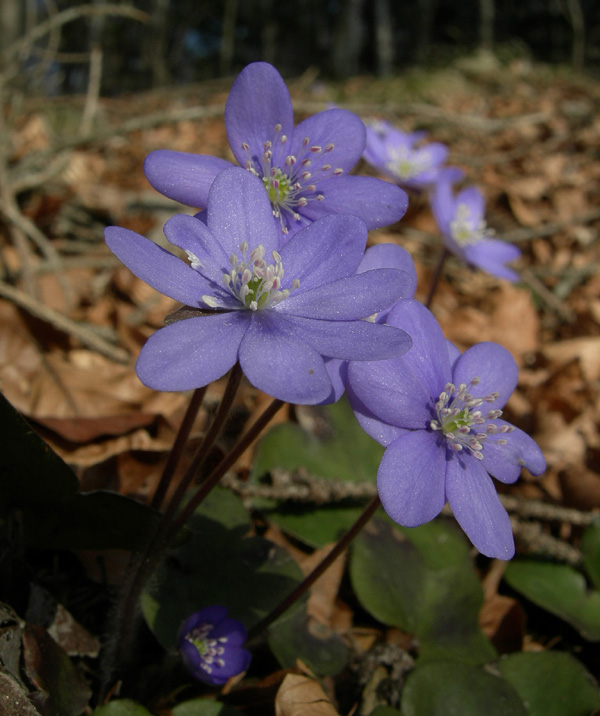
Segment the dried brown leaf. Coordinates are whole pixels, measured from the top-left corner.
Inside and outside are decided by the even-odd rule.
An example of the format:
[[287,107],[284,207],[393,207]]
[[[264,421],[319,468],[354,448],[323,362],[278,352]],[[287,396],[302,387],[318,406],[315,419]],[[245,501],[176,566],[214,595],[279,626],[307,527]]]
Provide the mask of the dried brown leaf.
[[278,690],[275,702],[275,716],[340,716],[331,703],[317,681],[300,675],[288,674]]

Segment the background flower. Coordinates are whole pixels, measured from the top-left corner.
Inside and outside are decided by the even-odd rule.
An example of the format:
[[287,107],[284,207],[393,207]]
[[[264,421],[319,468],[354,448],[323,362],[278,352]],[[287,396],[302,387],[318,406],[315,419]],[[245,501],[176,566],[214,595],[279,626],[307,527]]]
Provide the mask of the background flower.
[[389,122],[378,121],[366,125],[366,145],[363,157],[367,162],[401,186],[417,190],[427,189],[435,183],[449,152],[448,147],[442,143],[434,142],[421,146],[414,146],[427,136],[427,132],[404,132],[392,126]]
[[523,432],[501,419],[502,409],[516,386],[518,369],[510,353],[500,345],[488,342],[475,345],[462,355],[446,341],[434,315],[416,301],[408,300],[397,304],[390,313],[387,323],[405,330],[412,336],[413,347],[400,357],[375,363],[350,363],[348,370],[348,393],[358,419],[366,432],[387,447],[378,470],[378,490],[384,508],[393,520],[405,526],[417,526],[434,518],[448,501],[458,522],[479,551],[487,556],[508,559],[515,553],[509,517],[498,499],[490,475],[505,483],[515,482],[524,466],[536,476],[545,470],[545,460],[536,443]]
[[[407,195],[399,188],[375,178],[347,175],[361,157],[365,144],[365,128],[359,117],[346,110],[334,109],[321,112],[303,121],[295,129],[291,99],[285,83],[275,68],[266,63],[259,62],[248,65],[234,82],[226,104],[225,121],[230,147],[238,163],[260,179],[269,198],[276,224],[284,234],[291,234],[315,220],[334,213],[347,213],[360,217],[370,229],[389,225],[399,220],[405,213],[408,203]],[[218,172],[231,165],[222,158],[158,149],[147,156],[144,168],[147,178],[155,189],[169,197],[193,207],[206,207],[210,185]]]
[[452,177],[444,174],[437,183],[431,199],[432,210],[446,246],[449,250],[467,263],[482,269],[493,275],[512,281],[519,281],[519,274],[504,264],[518,259],[522,253],[517,247],[504,241],[491,238],[492,232],[487,226],[484,218],[485,204],[483,195],[477,187],[469,187],[461,190],[455,197],[452,186]]
[[247,670],[251,660],[251,653],[242,647],[247,637],[246,629],[241,622],[228,616],[227,607],[217,605],[205,608],[191,615],[181,626],[177,641],[182,660],[186,667],[196,678],[210,685],[222,685],[231,678]]
[[387,308],[412,288],[412,276],[391,268],[356,273],[365,249],[367,231],[363,222],[350,215],[334,215],[315,222],[281,246],[282,236],[273,223],[269,201],[259,179],[239,168],[230,168],[219,174],[209,191],[207,225],[188,215],[174,216],[163,228],[169,241],[187,252],[189,264],[132,231],[113,226],[105,230],[107,245],[136,275],[161,292],[191,307],[185,318],[157,331],[142,348],[136,367],[139,378],[147,385],[158,390],[188,390],[206,385],[224,375],[237,361],[252,384],[274,397],[291,402],[312,404],[335,399],[332,383],[324,364],[325,359],[377,360],[397,355],[410,347],[410,339],[402,330],[361,320]]

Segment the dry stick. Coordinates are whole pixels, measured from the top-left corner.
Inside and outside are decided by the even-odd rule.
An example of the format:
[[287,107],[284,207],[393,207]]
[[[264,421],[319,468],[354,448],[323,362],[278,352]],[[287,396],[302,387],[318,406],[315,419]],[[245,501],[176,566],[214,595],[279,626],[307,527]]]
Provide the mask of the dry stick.
[[117,363],[126,364],[130,362],[130,354],[118,347],[110,344],[89,328],[81,325],[64,315],[42,304],[25,293],[9,285],[5,282],[0,281],[0,295],[18,305],[32,315],[50,324],[57,329],[75,337],[85,345]]
[[98,45],[94,45],[91,50],[90,59],[89,80],[88,84],[85,104],[79,129],[79,135],[88,135],[92,128],[95,117],[97,113],[101,85],[102,67],[102,48]]
[[179,462],[188,439],[192,427],[204,398],[206,392],[207,386],[194,390],[183,419],[168,457],[167,462],[163,470],[160,481],[154,494],[150,505],[152,508],[159,509],[165,496],[169,484]]
[[[36,42],[55,29],[63,25],[83,17],[96,17],[110,15],[125,17],[145,23],[149,21],[150,17],[147,13],[129,6],[125,6],[118,4],[95,4],[69,8],[53,16],[44,22],[37,25],[22,38],[7,48],[4,53],[5,61],[14,58],[12,72],[14,77],[20,72],[18,56],[33,46]],[[4,73],[6,77],[10,77],[9,73]]]
[[335,560],[338,556],[344,552],[351,542],[355,538],[381,505],[378,494],[371,501],[356,521],[343,537],[330,551],[327,555],[282,602],[265,617],[248,631],[248,641],[252,640],[280,616],[296,601],[301,597]]
[[71,308],[74,302],[73,291],[64,274],[61,270],[61,257],[43,232],[38,229],[34,222],[22,214],[16,201],[13,195],[5,197],[0,207],[0,211],[5,215],[7,219],[21,230],[25,235],[29,237],[45,256],[48,262],[54,266],[54,272],[61,287],[66,302],[68,307]]
[[[293,501],[302,503],[329,504],[345,500],[359,500],[374,497],[377,493],[376,485],[371,482],[361,482],[351,483],[340,480],[326,479],[315,477],[303,469],[291,471],[278,468],[270,471],[273,481],[273,485],[252,485],[229,474],[222,483],[243,498],[259,497],[283,501]],[[533,519],[543,522],[556,522],[567,523],[574,526],[588,526],[600,518],[600,509],[586,511],[513,495],[498,494],[498,496],[505,509],[519,518]],[[448,508],[447,514],[452,514]]]
[[[25,235],[17,226],[13,226],[11,233],[22,270],[25,289],[30,296],[37,298],[38,294],[37,283],[33,274],[28,243]],[[0,111],[0,204],[8,205],[14,201],[14,194],[8,178],[7,157],[7,149],[9,145],[9,140],[2,111]],[[8,281],[12,275],[5,263],[5,277]],[[0,99],[5,91],[0,82]]]
[[274,399],[258,418],[238,440],[234,446],[203,482],[200,487],[186,505],[173,523],[168,538],[172,539],[182,527],[207,495],[243,453],[254,441],[286,401]]

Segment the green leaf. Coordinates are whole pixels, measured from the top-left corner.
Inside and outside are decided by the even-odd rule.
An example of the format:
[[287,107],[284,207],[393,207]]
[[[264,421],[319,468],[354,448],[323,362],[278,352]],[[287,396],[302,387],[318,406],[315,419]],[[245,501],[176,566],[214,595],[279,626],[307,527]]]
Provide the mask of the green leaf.
[[434,527],[431,523],[412,530],[404,530],[400,534],[381,521],[376,521],[367,526],[355,541],[351,555],[350,574],[356,595],[363,607],[382,623],[397,627],[416,636],[421,644],[420,660],[454,658],[470,663],[483,663],[495,658],[495,650],[479,629],[478,614],[483,601],[481,586],[465,553],[460,558],[456,556],[446,568],[444,562],[429,551],[426,556],[419,548],[435,549],[435,545],[445,530],[448,539],[441,540],[443,554],[447,554],[446,543],[454,540],[454,529],[442,523]]
[[586,528],[582,536],[581,545],[581,550],[583,557],[583,565],[591,581],[596,589],[600,590],[600,522],[595,522]]
[[591,641],[600,641],[600,592],[588,590],[584,576],[576,570],[568,566],[537,562],[533,560],[518,560],[508,564],[504,577],[511,586],[532,602],[563,619],[577,629],[583,637]]
[[[327,427],[327,437],[318,438],[299,427],[289,423],[276,426],[263,439],[259,445],[250,477],[251,483],[258,484],[266,473],[276,468],[292,471],[302,468],[315,477],[336,481],[359,482],[375,482],[378,467],[384,448],[366,434],[359,425],[346,399],[342,399],[336,403],[321,409]],[[362,511],[359,507],[340,505],[317,508],[313,505],[288,503],[280,506],[275,500],[255,499],[253,505],[267,512],[269,519],[297,538],[312,546],[319,547],[334,541],[353,524]]]
[[457,662],[435,662],[419,666],[408,676],[402,699],[402,713],[407,716],[528,716],[528,712],[517,692],[507,681],[490,673],[483,668],[471,666]]
[[107,491],[80,493],[78,479],[65,462],[43,441],[5,398],[0,394],[0,421],[3,431],[2,451],[0,451],[0,521],[8,522],[15,512],[19,513],[26,543],[30,547],[40,549],[107,549],[111,548],[136,549],[144,545],[160,519],[159,513],[123,495]]
[[172,716],[240,716],[240,711],[229,705],[218,702],[210,699],[196,698],[182,703],[171,709]]
[[2,425],[2,449],[0,453],[0,473],[2,477],[0,489],[0,507],[16,505],[20,507],[34,503],[49,506],[77,492],[79,488],[77,477],[62,459],[37,435],[26,421],[0,393],[0,425]]
[[591,716],[600,706],[600,691],[591,682],[582,665],[569,654],[561,652],[543,652],[541,653],[517,653],[500,660],[498,667],[503,677],[512,684],[526,705],[530,716]]
[[150,712],[138,703],[128,699],[118,700],[112,701],[94,710],[92,716],[152,716],[151,712]]
[[160,519],[160,513],[132,499],[114,492],[100,490],[86,493],[78,493],[60,502],[50,511],[46,505],[29,505],[24,511],[24,522],[28,545],[33,548],[42,549],[110,549],[114,548],[134,550],[144,547],[156,528]]
[[349,654],[348,649],[340,636],[316,623],[308,627],[308,618],[305,611],[297,609],[290,614],[286,614],[274,623],[269,629],[269,644],[274,654],[283,668],[295,668],[298,657],[308,664],[312,671],[321,675],[335,675],[342,671],[347,662]]
[[258,537],[244,537],[250,527],[248,517],[239,498],[228,491],[219,489],[213,491],[188,523],[189,539],[170,551],[142,598],[142,610],[150,627],[167,651],[175,647],[177,634],[182,621],[196,611],[209,605],[222,604],[229,608],[231,616],[240,620],[249,628],[263,617],[286,596],[303,578],[298,566],[288,553],[268,540]]

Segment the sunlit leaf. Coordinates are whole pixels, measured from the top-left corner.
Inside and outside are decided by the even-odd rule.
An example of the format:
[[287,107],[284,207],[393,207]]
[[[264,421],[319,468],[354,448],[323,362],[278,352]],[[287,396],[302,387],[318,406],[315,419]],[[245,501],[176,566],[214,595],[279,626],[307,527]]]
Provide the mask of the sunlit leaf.
[[434,662],[417,667],[407,678],[402,698],[402,713],[406,716],[531,716],[528,712],[517,692],[507,681],[489,672],[482,667],[471,666],[456,662]]
[[588,590],[584,576],[572,567],[529,560],[518,560],[508,564],[504,577],[511,586],[532,602],[563,619],[574,627],[587,639],[593,641],[600,641],[600,592]]
[[504,678],[513,685],[526,705],[530,716],[589,716],[600,707],[600,690],[592,684],[582,665],[569,654],[562,652],[551,652],[529,653],[514,653],[500,660],[499,669]]
[[[355,540],[352,551],[350,570],[353,587],[360,602],[367,611],[384,624],[397,627],[416,636],[420,645],[420,659],[458,658],[470,663],[483,663],[495,658],[495,650],[479,629],[478,616],[483,600],[481,585],[464,553],[463,557],[452,560],[445,568],[442,560],[427,556],[410,540],[412,530],[404,530],[401,535],[383,522],[377,521],[370,524]],[[415,530],[430,531],[431,537],[427,540],[421,535],[416,541],[421,546],[428,545],[431,549],[442,533],[439,526],[425,525]],[[442,529],[450,530],[454,529],[445,525]]]

